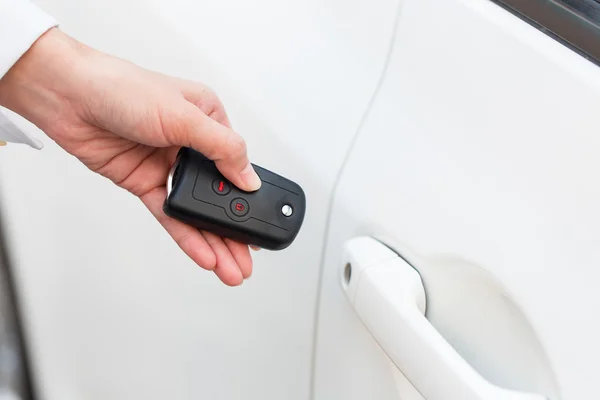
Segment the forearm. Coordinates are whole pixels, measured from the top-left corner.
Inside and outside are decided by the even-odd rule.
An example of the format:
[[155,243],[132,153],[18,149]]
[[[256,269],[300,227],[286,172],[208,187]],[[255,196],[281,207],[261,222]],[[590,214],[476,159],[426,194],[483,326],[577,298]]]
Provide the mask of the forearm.
[[73,81],[77,79],[78,62],[79,62],[77,43],[54,27],[42,35],[0,80],[0,105],[17,113],[44,130],[58,123],[54,119],[63,114],[63,108],[67,106],[70,100],[68,91],[61,88],[77,87]]
[[[13,67],[27,52],[40,36],[58,24],[55,20],[27,0],[0,0],[0,98],[0,104],[12,109],[19,108],[10,104],[12,100],[16,100],[12,88],[7,86],[5,77]],[[5,141],[26,143],[34,147],[40,147],[40,143],[30,136],[23,132],[14,125],[0,108],[0,141]]]

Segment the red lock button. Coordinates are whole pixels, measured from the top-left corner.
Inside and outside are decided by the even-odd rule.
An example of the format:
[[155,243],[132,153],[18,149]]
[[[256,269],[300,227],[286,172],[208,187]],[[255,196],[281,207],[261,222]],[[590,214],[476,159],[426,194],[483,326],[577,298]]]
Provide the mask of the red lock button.
[[248,213],[249,209],[249,205],[247,201],[242,198],[236,198],[231,202],[230,207],[231,210],[233,214],[239,217],[245,216]]

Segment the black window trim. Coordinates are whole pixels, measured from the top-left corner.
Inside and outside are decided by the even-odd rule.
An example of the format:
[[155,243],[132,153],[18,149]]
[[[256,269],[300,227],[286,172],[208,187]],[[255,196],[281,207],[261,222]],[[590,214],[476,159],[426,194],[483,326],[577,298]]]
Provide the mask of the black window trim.
[[597,65],[600,66],[600,1],[594,0],[490,0],[512,13]]

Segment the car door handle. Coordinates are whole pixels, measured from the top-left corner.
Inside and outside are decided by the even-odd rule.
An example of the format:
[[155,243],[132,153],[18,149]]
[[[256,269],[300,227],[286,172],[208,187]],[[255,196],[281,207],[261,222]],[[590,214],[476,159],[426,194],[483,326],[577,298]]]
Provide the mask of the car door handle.
[[344,261],[342,271],[342,282],[348,298],[356,313],[375,340],[390,359],[426,400],[446,400],[450,399],[471,400],[547,400],[544,395],[520,392],[499,387],[486,380],[466,362],[429,322],[425,316],[426,301],[424,287],[419,273],[396,253],[378,241],[370,237],[359,237],[349,240],[344,247]]

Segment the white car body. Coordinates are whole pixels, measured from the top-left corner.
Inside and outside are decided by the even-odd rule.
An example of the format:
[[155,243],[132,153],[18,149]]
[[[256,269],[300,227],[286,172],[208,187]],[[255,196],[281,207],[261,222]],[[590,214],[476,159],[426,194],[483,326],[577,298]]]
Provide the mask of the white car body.
[[[19,301],[35,392],[41,400],[87,399],[334,400],[362,399],[397,400],[441,399],[434,385],[448,386],[447,399],[525,400],[518,393],[535,393],[552,400],[578,400],[595,398],[600,328],[594,317],[600,306],[600,134],[599,130],[600,66],[490,0],[309,0],[301,2],[222,0],[78,0],[40,0],[36,3],[60,20],[62,29],[87,44],[161,72],[204,82],[215,89],[224,102],[235,129],[245,137],[252,161],[299,183],[308,196],[305,223],[293,245],[282,252],[256,252],[254,276],[239,288],[229,288],[188,260],[137,199],[91,172],[38,132],[46,147],[40,152],[12,145],[0,151],[0,212]],[[418,352],[392,356],[393,343],[377,343],[377,333],[354,311],[341,283],[346,241],[369,235],[395,250],[419,272],[425,290],[427,319],[441,335],[457,353],[483,381],[513,394],[474,397],[452,392],[454,377],[423,366]],[[394,336],[393,321],[382,320],[387,334]]]

